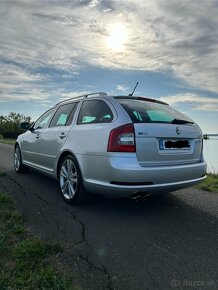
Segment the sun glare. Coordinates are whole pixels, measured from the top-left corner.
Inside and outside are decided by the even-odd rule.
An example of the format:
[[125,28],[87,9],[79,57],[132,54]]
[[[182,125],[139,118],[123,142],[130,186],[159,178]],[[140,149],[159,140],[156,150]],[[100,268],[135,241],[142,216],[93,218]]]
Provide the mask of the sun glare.
[[126,27],[123,23],[119,22],[120,23],[115,23],[110,25],[109,28],[109,35],[107,38],[107,46],[112,49],[116,51],[119,51],[123,49],[123,45],[127,42],[128,38],[128,31]]

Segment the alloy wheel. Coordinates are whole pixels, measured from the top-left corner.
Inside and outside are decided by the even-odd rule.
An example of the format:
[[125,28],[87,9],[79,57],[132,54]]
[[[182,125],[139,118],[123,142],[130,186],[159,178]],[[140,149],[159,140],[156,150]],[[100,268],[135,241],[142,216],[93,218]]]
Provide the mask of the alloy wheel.
[[15,150],[14,157],[14,167],[17,172],[20,168],[21,162],[21,155],[19,147],[17,146]]
[[59,180],[60,182],[60,186],[62,193],[65,198],[69,200],[73,198],[75,195],[77,191],[78,187],[78,172],[76,166],[73,161],[73,160],[68,158],[66,159],[65,159],[61,167],[60,172]]

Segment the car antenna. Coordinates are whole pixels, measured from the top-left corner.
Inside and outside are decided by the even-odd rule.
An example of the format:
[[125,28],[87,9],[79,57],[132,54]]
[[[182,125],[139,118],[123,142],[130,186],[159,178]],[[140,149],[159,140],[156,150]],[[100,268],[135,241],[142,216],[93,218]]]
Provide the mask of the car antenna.
[[129,96],[133,96],[134,93],[137,86],[138,86],[138,82],[137,82],[132,92],[132,93],[129,94]]

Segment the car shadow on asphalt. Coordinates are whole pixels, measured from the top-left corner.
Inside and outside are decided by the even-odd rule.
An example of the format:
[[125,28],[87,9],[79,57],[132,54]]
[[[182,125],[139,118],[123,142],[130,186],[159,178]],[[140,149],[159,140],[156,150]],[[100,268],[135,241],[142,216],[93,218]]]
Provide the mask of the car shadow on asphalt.
[[[57,181],[42,174],[35,171],[31,170],[26,174],[17,174],[12,170],[7,172],[8,178],[23,191],[27,194],[30,193],[42,199],[48,205],[51,210],[58,207],[76,214],[80,216],[96,216],[100,221],[106,217],[116,216],[120,219],[132,217],[133,218],[137,218],[139,217],[146,220],[149,217],[154,217],[155,220],[165,217],[169,217],[173,223],[175,218],[178,218],[178,222],[184,223],[187,218],[193,220],[193,219],[199,222],[203,217],[204,221],[203,224],[205,224],[205,216],[215,219],[209,214],[204,212],[199,208],[194,207],[188,202],[184,202],[181,197],[186,194],[186,190],[177,191],[176,194],[172,193],[159,195],[152,195],[137,199],[129,198],[122,198],[118,199],[114,198],[106,198],[106,197],[94,194],[89,202],[85,204],[77,205],[66,204],[62,198],[59,190]],[[198,194],[196,192],[196,198],[198,198]]]

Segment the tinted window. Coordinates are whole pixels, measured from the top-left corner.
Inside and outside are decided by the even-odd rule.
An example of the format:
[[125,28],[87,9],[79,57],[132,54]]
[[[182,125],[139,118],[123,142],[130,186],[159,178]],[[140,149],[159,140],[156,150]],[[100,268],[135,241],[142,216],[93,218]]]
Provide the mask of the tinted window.
[[59,107],[54,116],[49,127],[65,126],[69,126],[72,122],[76,107],[78,103],[73,102],[75,103],[66,104]]
[[168,113],[164,111],[160,110],[155,110],[155,109],[153,110],[148,110],[147,112],[148,114],[150,119],[155,122],[155,121],[159,122],[157,121],[166,122],[170,122],[174,119],[171,114]]
[[33,129],[42,129],[46,127],[46,126],[49,122],[50,121],[55,110],[55,108],[51,109],[42,115],[35,123]]
[[166,105],[161,104],[137,99],[122,99],[116,98],[117,101],[121,104],[128,114],[133,122],[134,123],[172,123],[175,119],[178,120],[185,120],[189,122],[193,122],[190,118]]
[[104,101],[98,100],[86,100],[88,101],[84,101],[81,108],[78,119],[78,124],[82,124],[99,123],[107,123],[112,121],[113,120],[113,116],[112,112],[110,108]]

